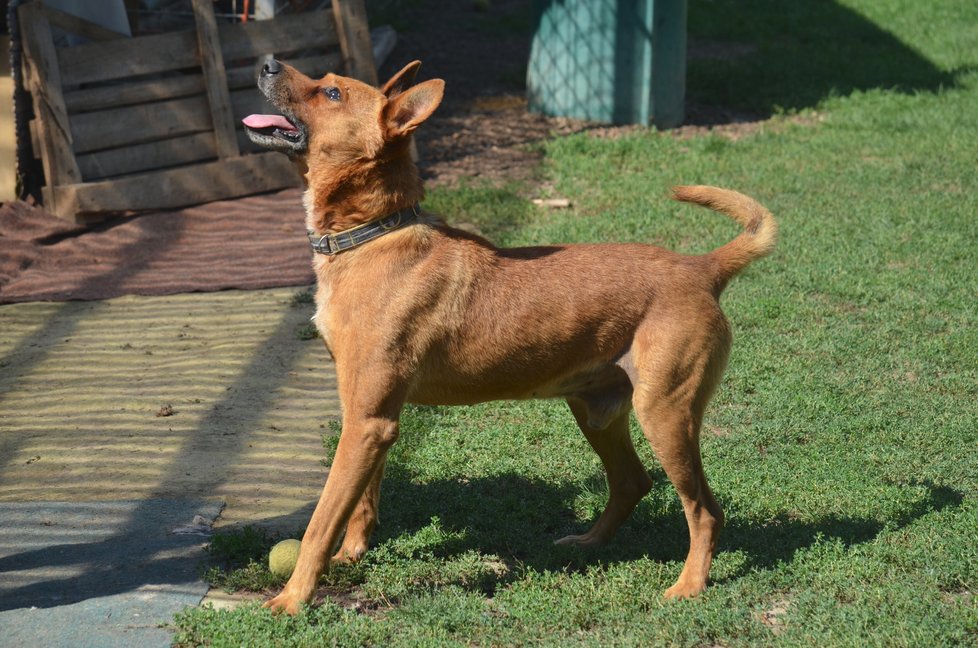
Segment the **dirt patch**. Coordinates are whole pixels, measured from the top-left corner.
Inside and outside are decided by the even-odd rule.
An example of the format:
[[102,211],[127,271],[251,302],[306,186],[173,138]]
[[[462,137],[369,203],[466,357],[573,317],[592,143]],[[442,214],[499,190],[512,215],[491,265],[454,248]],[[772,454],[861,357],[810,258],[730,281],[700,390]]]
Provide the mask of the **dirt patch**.
[[784,631],[785,625],[783,618],[784,614],[790,609],[791,601],[785,596],[781,596],[772,602],[767,609],[757,614],[759,621],[771,630],[773,634],[778,635]]
[[[412,59],[423,60],[421,78],[443,78],[446,82],[446,99],[433,117],[417,133],[422,172],[429,186],[453,186],[465,178],[497,185],[512,181],[535,181],[543,151],[539,143],[552,137],[587,131],[593,137],[613,139],[648,130],[638,125],[613,126],[528,112],[525,96],[525,75],[530,52],[530,4],[517,0],[493,0],[488,11],[479,11],[473,3],[446,3],[420,2],[398,7],[399,42],[379,74],[383,81]],[[713,106],[687,104],[685,125],[663,134],[683,139],[715,134],[734,140],[756,133],[770,120],[758,116]],[[689,41],[689,59],[725,60],[750,55],[756,50],[752,44],[701,39]]]
[[468,108],[457,110],[449,116],[435,119],[425,125],[419,143],[422,153],[422,167],[428,186],[454,186],[463,178],[500,183],[508,181],[533,180],[543,156],[542,148],[534,145],[555,135],[564,135],[593,128],[588,122],[563,118],[551,118],[527,112],[525,97],[509,94],[491,98],[476,98]]

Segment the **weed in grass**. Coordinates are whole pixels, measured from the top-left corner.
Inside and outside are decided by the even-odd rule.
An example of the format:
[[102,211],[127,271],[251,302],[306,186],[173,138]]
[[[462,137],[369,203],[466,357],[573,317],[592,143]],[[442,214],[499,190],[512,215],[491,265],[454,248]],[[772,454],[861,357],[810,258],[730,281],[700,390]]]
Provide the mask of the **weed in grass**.
[[304,341],[312,340],[321,336],[315,325],[310,323],[311,324],[305,324],[297,328],[295,332],[296,339]]
[[308,289],[299,290],[294,293],[290,299],[289,304],[292,307],[297,307],[312,304],[314,301],[314,293],[312,288],[306,288]]

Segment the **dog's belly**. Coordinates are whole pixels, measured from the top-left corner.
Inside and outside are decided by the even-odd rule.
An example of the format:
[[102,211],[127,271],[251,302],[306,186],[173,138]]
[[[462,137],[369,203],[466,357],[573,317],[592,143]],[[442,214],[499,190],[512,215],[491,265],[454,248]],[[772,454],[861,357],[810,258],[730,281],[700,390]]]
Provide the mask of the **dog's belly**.
[[464,405],[496,400],[520,400],[540,398],[579,398],[587,403],[596,427],[600,429],[626,405],[631,398],[632,382],[629,376],[630,355],[626,354],[614,362],[596,363],[557,375],[548,375],[546,371],[515,374],[504,371],[492,371],[480,376],[469,376],[444,370],[424,372],[417,376],[408,395],[408,402],[426,405]]

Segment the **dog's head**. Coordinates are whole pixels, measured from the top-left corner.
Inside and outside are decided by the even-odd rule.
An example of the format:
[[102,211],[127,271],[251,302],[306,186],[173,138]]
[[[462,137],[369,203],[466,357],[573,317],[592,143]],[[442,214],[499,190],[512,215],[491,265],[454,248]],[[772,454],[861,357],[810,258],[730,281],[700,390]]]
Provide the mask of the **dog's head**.
[[322,164],[333,166],[378,159],[393,146],[407,142],[408,136],[434,112],[443,97],[444,81],[436,79],[413,85],[420,64],[419,60],[408,64],[379,89],[354,79],[330,73],[315,81],[288,65],[272,60],[264,65],[258,80],[258,88],[281,115],[250,115],[243,120],[251,140],[265,147],[285,153],[310,167]]

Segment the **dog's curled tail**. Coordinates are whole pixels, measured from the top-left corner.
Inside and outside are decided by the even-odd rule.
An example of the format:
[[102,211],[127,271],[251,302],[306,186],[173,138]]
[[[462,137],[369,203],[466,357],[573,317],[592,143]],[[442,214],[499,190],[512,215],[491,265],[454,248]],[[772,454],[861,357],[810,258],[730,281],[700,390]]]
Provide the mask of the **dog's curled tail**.
[[737,221],[745,230],[731,241],[707,254],[718,264],[718,281],[721,288],[733,277],[753,261],[770,253],[773,249],[776,242],[778,226],[772,214],[762,205],[753,199],[738,192],[705,185],[697,186],[677,186],[673,188],[673,196],[676,200],[698,204],[722,213]]

